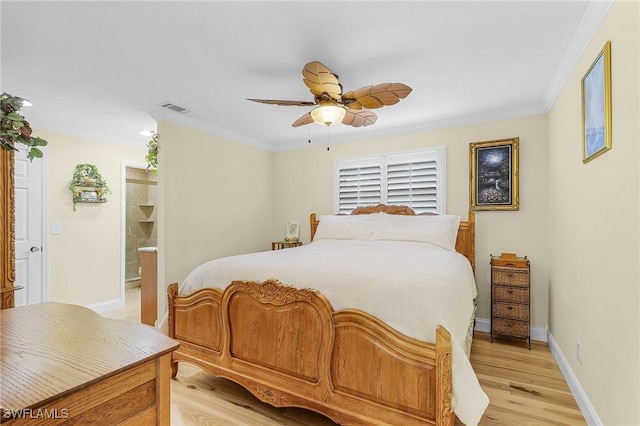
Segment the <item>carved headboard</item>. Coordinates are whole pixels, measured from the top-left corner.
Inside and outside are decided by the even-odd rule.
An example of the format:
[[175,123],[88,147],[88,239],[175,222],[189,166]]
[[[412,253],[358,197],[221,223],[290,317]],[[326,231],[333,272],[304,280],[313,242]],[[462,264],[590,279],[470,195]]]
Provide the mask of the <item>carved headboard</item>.
[[[464,255],[470,262],[473,270],[475,270],[475,213],[469,212],[467,221],[460,221],[456,243],[456,251]],[[375,206],[358,207],[351,212],[350,215],[363,214],[368,214],[382,212],[387,214],[404,215],[416,215],[415,211],[407,206],[397,206],[380,204]],[[312,213],[310,217],[311,240],[312,242],[319,223],[316,213]],[[423,213],[419,215],[434,215],[434,213]]]

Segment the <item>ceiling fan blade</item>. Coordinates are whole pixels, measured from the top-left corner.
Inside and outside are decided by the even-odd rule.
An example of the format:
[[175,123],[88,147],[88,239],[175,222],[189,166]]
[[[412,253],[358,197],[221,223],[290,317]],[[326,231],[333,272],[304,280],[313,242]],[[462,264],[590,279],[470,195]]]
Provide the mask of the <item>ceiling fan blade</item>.
[[306,101],[298,101],[282,100],[260,99],[246,99],[248,100],[260,103],[276,105],[285,106],[314,106],[316,102]]
[[296,120],[292,125],[292,127],[297,127],[309,124],[314,123],[314,121],[310,114],[311,113],[306,113],[306,114]]
[[333,100],[339,100],[342,93],[342,87],[338,80],[338,76],[334,74],[324,65],[317,61],[306,63],[302,71],[303,79],[304,84],[310,89],[311,93],[316,96],[320,96],[324,93],[328,94]]
[[384,83],[373,86],[373,85],[363,87],[354,91],[349,91],[342,96],[343,103],[353,109],[359,109],[363,108],[373,109],[391,105],[398,103],[400,99],[406,98],[412,90],[409,86],[401,83]]
[[354,127],[358,127],[369,126],[375,123],[377,119],[377,115],[371,111],[365,110],[359,110],[347,109],[345,116],[341,122],[346,125],[350,125]]

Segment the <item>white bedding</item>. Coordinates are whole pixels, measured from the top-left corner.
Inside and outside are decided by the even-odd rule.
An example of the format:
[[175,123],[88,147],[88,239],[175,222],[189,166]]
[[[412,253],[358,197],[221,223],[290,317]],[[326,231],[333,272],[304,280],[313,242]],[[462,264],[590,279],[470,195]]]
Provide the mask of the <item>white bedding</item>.
[[208,287],[224,288],[234,280],[262,281],[274,278],[287,285],[318,290],[327,297],[335,310],[354,308],[368,312],[404,334],[428,342],[435,342],[435,328],[440,324],[446,327],[452,335],[452,407],[459,419],[467,425],[477,424],[488,403],[488,398],[481,388],[464,351],[464,343],[477,291],[472,269],[467,259],[462,255],[425,242],[373,240],[364,241],[321,239],[307,245],[293,249],[254,253],[217,259],[206,263],[193,270],[179,287],[179,295],[187,295]]

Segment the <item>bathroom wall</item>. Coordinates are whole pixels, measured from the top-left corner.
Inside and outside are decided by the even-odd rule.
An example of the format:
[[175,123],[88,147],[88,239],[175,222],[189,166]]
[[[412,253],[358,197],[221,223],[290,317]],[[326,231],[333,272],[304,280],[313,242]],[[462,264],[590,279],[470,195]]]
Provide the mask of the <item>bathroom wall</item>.
[[125,248],[126,252],[125,271],[125,280],[127,285],[136,286],[140,278],[139,269],[140,265],[138,252],[138,248],[142,247],[157,246],[157,223],[156,219],[157,193],[157,176],[151,172],[141,169],[127,167],[126,172],[126,233]]

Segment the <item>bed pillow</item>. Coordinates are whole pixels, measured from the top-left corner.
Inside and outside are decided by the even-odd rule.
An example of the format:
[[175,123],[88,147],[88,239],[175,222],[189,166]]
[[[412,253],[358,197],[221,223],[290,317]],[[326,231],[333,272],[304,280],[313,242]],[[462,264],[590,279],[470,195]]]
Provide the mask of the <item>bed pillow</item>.
[[452,215],[417,216],[397,215],[390,215],[381,213],[375,228],[370,238],[372,240],[418,241],[432,243],[448,250],[455,251],[455,246],[459,225],[461,220],[460,216]]
[[321,215],[315,235],[313,240],[324,239],[338,239],[361,240],[368,240],[376,225],[379,214],[350,215]]

